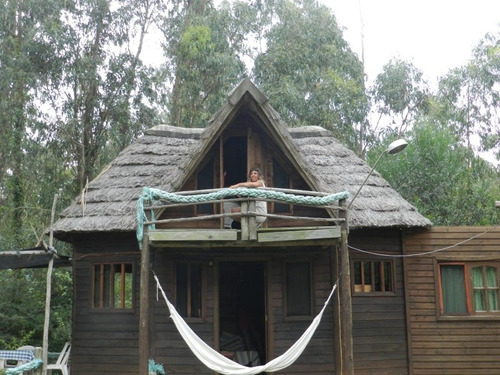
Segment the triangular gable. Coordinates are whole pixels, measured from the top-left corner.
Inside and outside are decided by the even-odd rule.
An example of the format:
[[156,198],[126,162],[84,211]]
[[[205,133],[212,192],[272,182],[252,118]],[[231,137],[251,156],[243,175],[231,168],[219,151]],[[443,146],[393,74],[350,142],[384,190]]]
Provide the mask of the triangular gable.
[[238,86],[229,93],[227,102],[213,117],[201,135],[202,141],[192,153],[192,158],[186,163],[184,178],[180,181],[175,190],[182,190],[188,180],[192,176],[227,128],[232,125],[237,118],[243,114],[252,118],[255,124],[262,129],[266,136],[266,141],[274,143],[279,150],[302,178],[311,190],[316,191],[320,190],[320,183],[308,170],[307,163],[293,142],[286,125],[281,119],[278,113],[270,106],[267,97],[246,77]]

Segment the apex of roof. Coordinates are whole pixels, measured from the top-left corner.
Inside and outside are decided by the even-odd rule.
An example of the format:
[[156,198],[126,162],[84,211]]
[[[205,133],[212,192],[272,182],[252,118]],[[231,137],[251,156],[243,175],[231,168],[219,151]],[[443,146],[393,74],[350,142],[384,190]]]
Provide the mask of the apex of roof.
[[[61,237],[78,233],[101,232],[134,232],[136,228],[136,204],[144,186],[156,188],[166,191],[178,191],[189,176],[193,169],[227,126],[237,110],[245,110],[263,123],[268,133],[288,158],[294,162],[308,184],[314,189],[329,193],[336,193],[347,190],[353,195],[359,188],[371,169],[365,162],[331,136],[330,132],[320,126],[307,126],[289,129],[269,103],[265,95],[247,78],[228,94],[228,101],[212,118],[205,129],[182,128],[166,125],[158,125],[146,131],[144,135],[122,151],[112,163],[88,185],[88,189],[60,214],[60,219],[53,225],[54,235]],[[430,221],[418,213],[416,209],[399,195],[378,173],[374,171],[351,206],[349,214],[349,225],[354,228],[369,227],[426,227],[431,225]]]

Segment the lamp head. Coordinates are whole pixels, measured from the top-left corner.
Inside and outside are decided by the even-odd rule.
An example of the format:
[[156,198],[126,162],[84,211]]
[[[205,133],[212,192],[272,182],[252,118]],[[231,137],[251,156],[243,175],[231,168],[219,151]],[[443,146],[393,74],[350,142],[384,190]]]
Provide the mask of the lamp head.
[[387,149],[386,152],[389,154],[394,154],[398,153],[404,149],[409,144],[403,139],[398,139],[390,144]]

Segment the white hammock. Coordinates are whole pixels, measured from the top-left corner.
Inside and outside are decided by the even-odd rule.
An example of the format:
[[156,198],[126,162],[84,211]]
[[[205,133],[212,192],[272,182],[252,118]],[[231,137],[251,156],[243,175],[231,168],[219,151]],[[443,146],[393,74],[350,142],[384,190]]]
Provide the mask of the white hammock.
[[226,357],[209,346],[199,337],[192,330],[182,318],[167,298],[165,293],[156,275],[153,275],[171,313],[171,317],[175,324],[179,332],[192,351],[208,368],[221,374],[234,375],[251,375],[263,372],[274,372],[279,371],[289,366],[295,362],[304,350],[308,344],[320,322],[324,311],[332,296],[338,284],[334,285],[330,294],[319,314],[315,317],[311,324],[299,339],[284,353],[280,356],[263,365],[252,367],[247,367],[237,363]]

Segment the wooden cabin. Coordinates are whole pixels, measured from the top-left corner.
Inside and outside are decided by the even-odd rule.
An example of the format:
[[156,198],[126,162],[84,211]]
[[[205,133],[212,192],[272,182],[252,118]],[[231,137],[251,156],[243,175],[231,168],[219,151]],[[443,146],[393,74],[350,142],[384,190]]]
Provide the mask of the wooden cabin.
[[499,286],[500,268],[499,259],[500,251],[500,229],[496,227],[433,227],[424,231],[410,232],[404,236],[405,267],[406,271],[405,288],[408,307],[408,325],[409,347],[412,354],[410,364],[411,374],[417,375],[442,374],[500,374],[500,342],[499,338],[500,330]]
[[[260,90],[246,78],[228,95],[227,102],[213,117],[204,129],[184,129],[164,125],[155,127],[123,151],[62,214],[53,227],[55,237],[73,244],[74,295],[71,374],[143,374],[145,357],[162,364],[168,374],[212,374],[189,349],[172,322],[165,301],[157,299],[151,271],[157,276],[169,299],[192,329],[213,348],[236,361],[242,361],[238,352],[251,352],[248,365],[267,362],[285,352],[301,335],[322,307],[338,277],[350,280],[349,298],[352,305],[352,341],[355,374],[409,374],[408,333],[403,264],[399,258],[382,259],[352,249],[348,272],[339,272],[343,229],[352,248],[398,255],[403,252],[403,230],[427,228],[430,224],[377,173],[372,174],[350,207],[346,207],[372,169],[319,126],[288,128]],[[186,204],[156,197],[147,201],[139,215],[146,214],[145,223],[138,225],[138,202],[145,187],[182,196],[221,191],[236,182],[243,181],[252,165],[263,169],[266,190],[301,196],[323,197],[348,191],[351,197],[328,205],[313,205],[266,197],[268,219],[261,225],[256,225],[253,207],[257,198],[227,197]],[[337,294],[328,306],[318,328],[304,352],[283,374],[346,374],[342,366],[342,341],[339,333],[344,315]],[[242,204],[241,229],[231,229],[226,207],[231,204]],[[142,228],[141,241],[137,238],[137,227]]]

